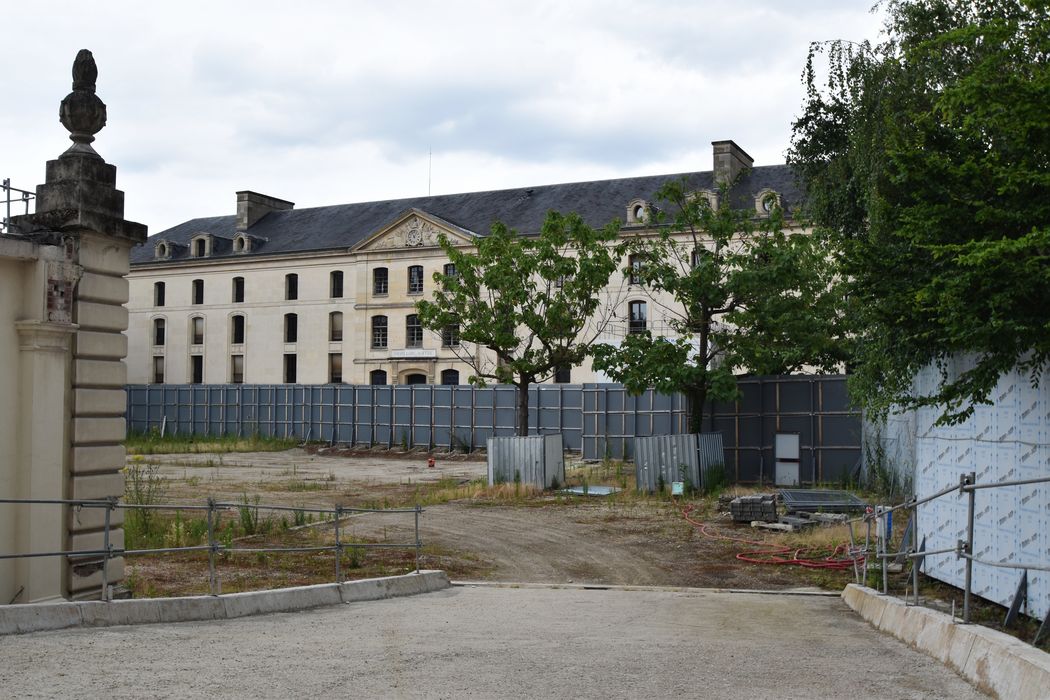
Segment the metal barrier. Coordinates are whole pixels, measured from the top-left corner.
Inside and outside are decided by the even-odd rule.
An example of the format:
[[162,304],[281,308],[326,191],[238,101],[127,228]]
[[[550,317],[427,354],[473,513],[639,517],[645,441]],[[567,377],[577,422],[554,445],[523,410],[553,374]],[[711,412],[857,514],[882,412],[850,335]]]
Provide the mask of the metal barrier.
[[[975,515],[976,494],[978,490],[1046,483],[1050,483],[1050,476],[1046,477],[976,484],[976,471],[961,475],[958,485],[949,486],[922,498],[915,497],[904,503],[846,521],[850,532],[850,554],[854,561],[855,581],[866,584],[872,525],[896,511],[911,511],[911,522],[905,533],[901,548],[895,552],[886,552],[888,539],[876,537],[875,557],[881,561],[882,593],[888,594],[888,564],[890,559],[912,560],[911,581],[912,604],[919,605],[919,568],[926,557],[950,554],[954,553],[957,559],[965,559],[963,623],[971,623],[973,564],[1025,571],[1021,584],[1007,615],[1004,626],[1019,612],[1021,596],[1028,594],[1020,587],[1026,587],[1028,571],[1050,571],[1050,562],[1007,562],[982,559],[974,555]],[[918,542],[918,507],[953,493],[967,496],[966,539],[958,539],[954,547],[926,551]],[[864,521],[867,525],[864,547],[857,547],[853,524]],[[1050,612],[1044,619],[1032,643],[1036,646],[1042,636],[1050,630]],[[863,561],[863,570],[858,566],[857,561]]]
[[[335,553],[334,574],[336,583],[342,583],[342,557],[344,549],[395,548],[413,548],[415,552],[415,569],[419,574],[422,543],[419,534],[420,517],[424,511],[419,505],[409,509],[377,509],[337,506],[326,508],[287,506],[253,503],[234,503],[222,502],[209,498],[206,505],[178,504],[132,504],[119,502],[117,498],[99,500],[39,499],[0,499],[0,504],[65,505],[81,508],[104,508],[103,548],[99,550],[76,550],[14,554],[0,554],[0,560],[57,556],[74,557],[102,556],[102,599],[109,602],[112,594],[108,579],[108,561],[117,556],[145,555],[184,551],[208,551],[209,589],[211,595],[219,595],[221,591],[216,568],[216,555],[222,553],[266,553],[331,551]],[[333,515],[335,544],[304,547],[244,547],[228,546],[216,540],[216,516],[219,512],[244,507],[259,510]],[[134,510],[207,511],[208,545],[138,549],[115,548],[111,544],[111,515],[117,509]],[[340,526],[342,520],[350,514],[363,514],[368,513],[396,514],[414,514],[414,541],[409,543],[359,543],[342,541]]]

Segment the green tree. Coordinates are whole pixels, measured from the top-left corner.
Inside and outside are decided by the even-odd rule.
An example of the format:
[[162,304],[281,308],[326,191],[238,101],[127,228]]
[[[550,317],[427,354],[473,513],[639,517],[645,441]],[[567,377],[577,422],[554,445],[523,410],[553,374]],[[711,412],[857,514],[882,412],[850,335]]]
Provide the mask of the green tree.
[[723,187],[714,209],[704,197],[692,195],[684,182],[671,181],[656,194],[662,204],[652,211],[655,233],[639,235],[625,242],[621,250],[642,263],[627,268],[650,294],[651,303],[666,319],[670,337],[653,334],[648,326],[641,332],[628,333],[620,346],[597,345],[593,365],[637,394],[651,386],[664,393],[681,392],[687,396],[691,430],[700,431],[706,402],[733,400],[737,395],[736,374],[745,371],[763,374],[788,373],[807,365],[831,371],[846,358],[840,339],[841,301],[835,282],[835,266],[815,236],[784,234],[784,214],[774,197],[767,217],[756,218],[754,211],[731,208],[728,187]]
[[608,281],[619,260],[614,248],[620,225],[616,221],[599,230],[588,227],[578,215],[549,212],[538,236],[523,236],[497,221],[488,236],[479,239],[474,249],[461,249],[443,237],[440,244],[454,267],[454,274],[435,273],[437,289],[432,300],[416,303],[422,326],[444,334],[458,356],[473,369],[469,382],[483,387],[488,379],[517,386],[517,434],[528,435],[528,389],[531,384],[550,378],[559,369],[580,364],[609,319],[599,313]]
[[[1003,372],[1018,368],[1038,383],[1050,357],[1050,64],[1050,7],[1038,0],[894,0],[888,3],[884,40],[876,45],[839,42],[812,45],[804,76],[807,92],[788,156],[808,191],[807,212],[841,252],[850,298],[855,307],[857,349],[850,392],[877,416],[895,407],[939,406],[943,423],[961,420],[988,397]],[[916,372],[932,363],[941,369],[941,381],[935,391],[918,394],[912,384]]]

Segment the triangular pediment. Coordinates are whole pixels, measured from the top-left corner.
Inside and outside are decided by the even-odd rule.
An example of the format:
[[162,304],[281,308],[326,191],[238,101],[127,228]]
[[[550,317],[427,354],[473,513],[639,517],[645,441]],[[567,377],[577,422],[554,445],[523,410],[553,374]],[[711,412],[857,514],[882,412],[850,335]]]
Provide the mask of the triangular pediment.
[[403,212],[390,224],[385,225],[367,237],[354,247],[354,251],[388,250],[439,247],[439,236],[443,235],[454,243],[472,244],[478,235],[422,210],[413,208]]

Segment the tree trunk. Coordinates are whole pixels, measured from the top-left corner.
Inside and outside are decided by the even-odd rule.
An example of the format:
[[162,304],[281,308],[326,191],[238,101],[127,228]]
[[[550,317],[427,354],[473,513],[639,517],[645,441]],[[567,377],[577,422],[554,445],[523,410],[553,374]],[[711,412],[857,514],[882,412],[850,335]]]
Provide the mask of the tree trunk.
[[517,388],[517,400],[516,419],[517,435],[523,437],[529,434],[528,418],[529,408],[529,397],[528,392],[530,381],[525,377],[521,377],[516,384]]
[[708,391],[706,386],[702,387],[694,388],[686,392],[689,430],[690,433],[701,433],[704,415],[704,408],[706,401]]

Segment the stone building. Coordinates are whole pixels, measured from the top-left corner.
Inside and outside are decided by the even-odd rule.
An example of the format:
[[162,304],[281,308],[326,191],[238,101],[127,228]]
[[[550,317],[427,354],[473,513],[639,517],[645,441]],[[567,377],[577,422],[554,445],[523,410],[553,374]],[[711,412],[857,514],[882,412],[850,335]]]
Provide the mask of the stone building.
[[[548,210],[577,213],[594,228],[619,218],[625,234],[645,233],[653,195],[667,180],[685,178],[690,188],[715,201],[720,181],[737,182],[729,193],[735,207],[754,207],[759,217],[772,197],[788,207],[798,196],[791,170],[785,165],[752,167],[752,159],[732,141],[713,142],[713,169],[707,171],[296,209],[292,202],[248,191],[237,192],[236,214],[192,219],[153,236],[132,253],[129,311],[129,383],[252,383],[465,384],[471,373],[454,332],[433,333],[420,328],[413,305],[433,291],[433,274],[449,263],[437,242],[440,234],[466,247],[499,220],[523,234],[537,234]],[[667,329],[658,301],[650,291],[617,274],[605,292],[605,309],[614,315],[604,340],[614,344],[629,331],[647,327],[659,334]],[[588,366],[565,368],[551,380],[576,383],[602,380]]]
[[[129,250],[146,239],[146,226],[124,220],[124,194],[115,188],[116,168],[104,161],[90,145],[106,120],[106,107],[95,94],[96,67],[90,52],[81,50],[73,67],[73,92],[62,101],[60,116],[74,144],[56,160],[46,162],[46,181],[36,189],[36,213],[13,218],[11,229],[0,238],[0,496],[23,500],[107,500],[123,495],[125,408],[127,310]],[[77,509],[61,504],[0,504],[0,552],[21,554],[103,549],[105,509]],[[123,558],[109,557],[105,578],[100,554],[69,558],[56,556],[0,560],[0,603],[26,603],[61,598],[99,598],[103,581],[112,585],[122,578]],[[114,550],[122,548],[122,511],[112,510],[108,542]]]

